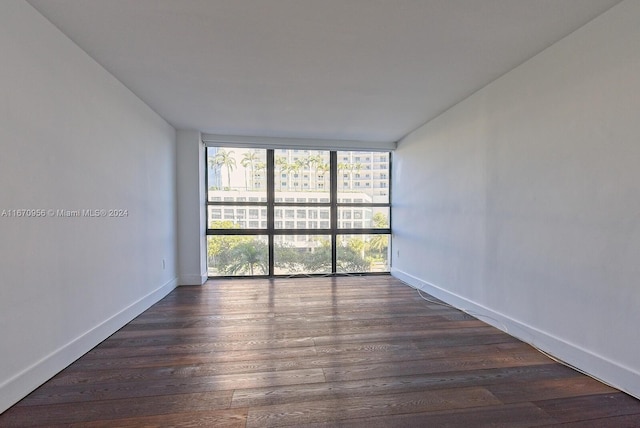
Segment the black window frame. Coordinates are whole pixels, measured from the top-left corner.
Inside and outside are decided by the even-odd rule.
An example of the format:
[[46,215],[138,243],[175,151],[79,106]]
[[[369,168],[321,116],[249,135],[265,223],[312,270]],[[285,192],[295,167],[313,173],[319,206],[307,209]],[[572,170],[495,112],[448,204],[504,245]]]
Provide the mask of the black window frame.
[[[232,145],[220,144],[206,147],[205,158],[205,200],[206,236],[234,235],[257,236],[266,236],[268,240],[268,271],[266,275],[209,276],[209,278],[266,278],[322,276],[371,275],[386,275],[390,271],[380,272],[353,272],[345,273],[337,272],[337,241],[339,235],[389,235],[389,254],[391,254],[392,218],[391,201],[392,151],[370,151],[380,154],[384,153],[388,155],[387,161],[388,167],[384,168],[388,175],[387,203],[359,202],[342,203],[338,201],[338,152],[355,150],[351,149],[336,150],[310,149],[307,150],[329,151],[329,202],[294,202],[276,201],[276,179],[283,179],[276,176],[275,153],[276,149],[259,148],[266,151],[266,167],[264,171],[266,178],[266,201],[225,201],[224,197],[217,201],[209,200],[208,179],[208,148],[213,147],[232,147]],[[274,256],[275,236],[296,236],[299,235],[329,235],[331,242],[331,273],[275,274]],[[217,206],[221,208],[231,206],[263,209],[267,209],[267,228],[224,229],[210,228],[208,213],[211,206]],[[310,207],[314,208],[329,207],[329,228],[275,228],[275,207],[295,209]],[[384,228],[339,228],[338,209],[344,207],[371,208],[388,208],[388,226]],[[286,218],[276,219],[284,224]],[[317,218],[318,225],[324,219]],[[323,200],[319,195],[317,201]]]

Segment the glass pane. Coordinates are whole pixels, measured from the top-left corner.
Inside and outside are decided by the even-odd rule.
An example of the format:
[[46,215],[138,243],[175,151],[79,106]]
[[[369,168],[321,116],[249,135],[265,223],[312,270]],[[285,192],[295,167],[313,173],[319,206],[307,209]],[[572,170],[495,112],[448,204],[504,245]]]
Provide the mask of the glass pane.
[[374,272],[389,272],[389,234],[370,234],[368,235],[337,235],[337,273],[343,273]]
[[276,229],[330,229],[330,207],[299,207],[277,206],[274,208],[275,226]]
[[331,240],[330,235],[276,235],[274,238],[274,266],[275,274],[280,275],[320,273],[331,273]]
[[253,275],[266,275],[268,272],[268,240],[266,236],[219,235],[207,236],[207,246],[208,272],[209,276],[230,276]]
[[390,153],[384,152],[338,151],[337,155],[338,169],[337,173],[338,203],[389,203],[389,165]]
[[266,168],[266,149],[251,149],[216,147],[208,147],[207,151],[208,197],[210,201],[241,202],[266,202],[267,173]]
[[208,206],[208,229],[266,229],[267,219],[267,207],[252,206],[214,205],[216,206]]
[[330,182],[330,173],[329,166],[330,158],[329,151],[309,150],[289,150],[279,149],[274,152],[275,174],[275,202],[329,202]]
[[389,228],[389,213],[390,209],[387,207],[338,207],[338,227],[342,229],[357,228]]

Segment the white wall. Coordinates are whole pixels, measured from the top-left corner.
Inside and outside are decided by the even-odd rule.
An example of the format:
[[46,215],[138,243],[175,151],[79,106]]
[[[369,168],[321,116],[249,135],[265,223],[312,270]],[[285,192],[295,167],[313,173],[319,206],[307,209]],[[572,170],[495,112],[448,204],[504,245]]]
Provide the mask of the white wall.
[[125,209],[129,215],[121,218],[55,218],[49,214],[44,218],[0,217],[0,412],[105,338],[171,290],[176,284],[176,229],[175,130],[151,110],[25,2],[18,0],[2,0],[0,9],[0,210],[25,209]]
[[206,155],[200,132],[180,129],[177,133],[177,178],[178,200],[178,280],[180,285],[203,285],[208,276],[206,254],[206,220],[205,159]]
[[640,341],[637,333],[640,317],[640,134],[640,1],[625,1],[401,140],[394,157],[394,249],[393,274],[463,308],[471,309],[483,319],[545,349],[627,392],[640,396]]

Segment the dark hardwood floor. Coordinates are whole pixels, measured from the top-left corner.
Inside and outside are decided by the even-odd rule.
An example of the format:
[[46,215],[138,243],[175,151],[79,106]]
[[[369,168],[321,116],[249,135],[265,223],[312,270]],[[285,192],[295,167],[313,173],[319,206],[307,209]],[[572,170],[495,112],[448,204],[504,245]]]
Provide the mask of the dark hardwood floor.
[[389,276],[366,277],[209,281],[204,287],[181,287],[0,416],[0,427],[58,426],[107,427],[177,426],[232,427],[310,426],[315,427],[522,427],[545,426],[584,427],[640,427],[640,401],[554,362],[527,345],[459,311],[422,300],[415,291]]

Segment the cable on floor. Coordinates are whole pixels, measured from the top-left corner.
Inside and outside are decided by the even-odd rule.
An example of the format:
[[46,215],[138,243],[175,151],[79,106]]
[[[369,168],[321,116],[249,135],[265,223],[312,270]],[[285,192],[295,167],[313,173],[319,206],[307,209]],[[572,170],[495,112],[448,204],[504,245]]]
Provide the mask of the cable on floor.
[[[501,326],[501,330],[510,335],[509,330],[505,324],[495,318],[469,310],[465,308],[458,308],[445,302],[438,300],[434,300],[424,296],[422,290],[404,281],[399,280],[404,284],[417,291],[420,298],[430,303],[458,310],[475,318],[486,318],[492,320]],[[620,388],[616,387],[605,381],[569,363],[554,356],[543,350],[536,345],[534,340],[527,340],[516,337],[518,339],[527,344],[537,351],[555,362],[593,379],[603,384],[615,389],[620,390]]]

